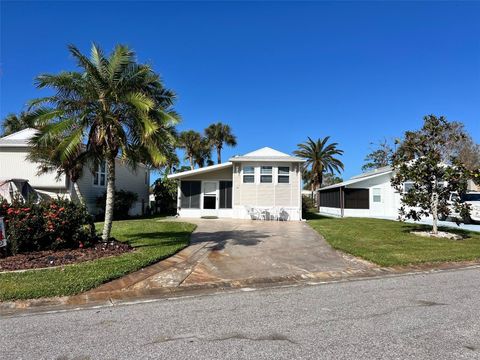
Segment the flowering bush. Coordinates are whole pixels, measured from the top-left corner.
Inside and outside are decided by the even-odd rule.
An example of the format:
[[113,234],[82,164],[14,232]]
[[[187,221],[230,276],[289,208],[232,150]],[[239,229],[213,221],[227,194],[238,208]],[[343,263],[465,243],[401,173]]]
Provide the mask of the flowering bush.
[[13,254],[32,251],[51,250],[82,247],[92,241],[94,235],[93,220],[86,208],[68,200],[59,199],[27,204],[16,198],[10,205],[4,200],[0,202],[0,217],[4,217],[7,239],[8,237],[7,248],[8,253]]

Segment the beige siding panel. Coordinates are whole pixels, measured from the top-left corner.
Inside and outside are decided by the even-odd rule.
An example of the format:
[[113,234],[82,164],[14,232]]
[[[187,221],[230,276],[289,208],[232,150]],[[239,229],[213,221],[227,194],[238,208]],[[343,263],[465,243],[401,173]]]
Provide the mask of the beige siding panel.
[[[299,178],[298,164],[290,163],[268,163],[259,162],[255,163],[244,163],[243,166],[255,166],[256,184],[244,184],[242,177],[241,172],[234,174],[235,181],[234,198],[234,205],[241,206],[246,205],[270,207],[276,206],[293,207],[298,207],[300,197]],[[264,165],[273,166],[273,183],[269,184],[262,183],[258,183],[260,178],[260,167]],[[277,184],[278,166],[290,166],[289,184]],[[234,166],[241,166],[238,163]]]
[[[116,161],[116,189],[134,192],[138,195],[138,201],[133,207],[138,209],[137,214],[141,213],[142,200],[144,205],[148,205],[149,189],[149,178],[148,169],[143,166],[138,166],[136,171],[131,170],[118,160]],[[97,212],[96,202],[97,198],[103,195],[106,190],[106,186],[97,186],[93,185],[93,175],[90,169],[86,167],[83,172],[82,176],[78,181],[78,185],[89,210],[93,212]],[[147,183],[145,183],[145,176],[147,173]]]
[[29,183],[32,187],[42,189],[66,189],[66,179],[63,175],[58,179],[56,179],[56,172],[46,173],[48,174],[37,175],[38,171],[37,164],[29,161],[26,158],[28,154],[27,149],[23,148],[0,148],[0,179],[16,178],[29,180]]

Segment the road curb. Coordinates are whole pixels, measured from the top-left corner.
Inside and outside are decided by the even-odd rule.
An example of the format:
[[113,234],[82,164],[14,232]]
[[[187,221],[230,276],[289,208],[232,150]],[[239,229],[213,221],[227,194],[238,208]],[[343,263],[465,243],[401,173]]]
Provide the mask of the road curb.
[[96,292],[88,292],[71,296],[0,302],[0,316],[10,316],[25,313],[42,313],[56,311],[65,311],[84,308],[90,308],[114,306],[128,303],[133,301],[161,299],[209,294],[228,290],[255,289],[271,288],[296,285],[307,285],[324,284],[348,281],[384,278],[395,276],[426,274],[455,270],[480,269],[480,262],[463,262],[459,263],[427,264],[407,267],[381,267],[359,270],[329,271],[298,275],[218,281],[214,282],[174,287],[163,287],[144,289],[132,289]]

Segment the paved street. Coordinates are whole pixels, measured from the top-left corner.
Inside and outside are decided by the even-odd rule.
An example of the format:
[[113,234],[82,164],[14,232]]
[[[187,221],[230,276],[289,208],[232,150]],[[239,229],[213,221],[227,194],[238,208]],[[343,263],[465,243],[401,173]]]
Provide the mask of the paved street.
[[9,359],[259,359],[480,359],[480,269],[471,269],[319,285],[264,289],[158,301],[146,303],[59,313],[28,315],[0,319],[2,335],[0,342],[2,358]]

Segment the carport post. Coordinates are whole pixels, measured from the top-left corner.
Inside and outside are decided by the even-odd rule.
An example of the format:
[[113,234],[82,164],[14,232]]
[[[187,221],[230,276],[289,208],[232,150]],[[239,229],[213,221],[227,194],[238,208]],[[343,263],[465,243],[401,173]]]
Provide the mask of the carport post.
[[342,219],[344,216],[344,190],[343,192],[344,187],[340,187],[340,201],[341,215]]

